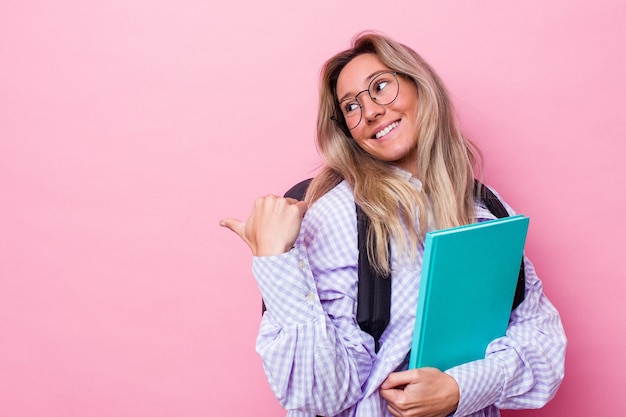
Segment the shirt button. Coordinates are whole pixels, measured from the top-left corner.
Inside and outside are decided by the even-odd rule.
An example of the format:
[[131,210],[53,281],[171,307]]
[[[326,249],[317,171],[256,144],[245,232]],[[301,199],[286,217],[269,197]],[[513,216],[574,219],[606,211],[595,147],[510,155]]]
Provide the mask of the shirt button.
[[305,264],[303,260],[300,260],[298,263],[298,267],[301,269],[304,269],[305,268]]
[[310,293],[306,295],[306,300],[309,305],[313,305],[315,302],[315,295],[312,293]]

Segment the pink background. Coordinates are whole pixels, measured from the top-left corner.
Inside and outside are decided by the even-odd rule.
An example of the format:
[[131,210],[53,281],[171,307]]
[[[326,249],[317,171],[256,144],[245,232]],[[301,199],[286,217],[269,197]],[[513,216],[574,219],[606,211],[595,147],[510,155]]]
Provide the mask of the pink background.
[[519,211],[532,217],[527,249],[545,283],[546,292],[561,311],[569,340],[565,383],[553,402],[540,411],[505,412],[505,416],[611,416],[625,408],[624,383],[626,341],[624,297],[626,288],[625,223],[626,82],[625,3],[621,1],[400,1],[396,2],[319,0],[306,2],[283,0],[251,2],[199,0],[59,0],[55,1],[5,0],[0,7],[0,404],[0,417],[275,416],[283,414],[268,386],[253,345],[260,316],[259,294],[251,274],[249,250],[232,234],[217,225],[222,216],[245,217],[256,195],[280,192],[315,171],[319,161],[313,142],[318,74],[322,61],[346,46],[356,32],[373,27],[414,47],[440,72],[455,99],[465,130],[485,152],[487,180]]

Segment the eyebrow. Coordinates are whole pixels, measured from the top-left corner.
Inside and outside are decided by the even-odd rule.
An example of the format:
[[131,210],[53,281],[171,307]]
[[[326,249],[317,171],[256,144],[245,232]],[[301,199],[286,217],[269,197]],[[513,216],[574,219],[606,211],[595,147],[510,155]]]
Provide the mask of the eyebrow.
[[[370,74],[370,75],[365,78],[365,82],[366,80],[369,89],[369,85],[374,78],[382,73],[383,73],[391,70],[383,69]],[[352,95],[351,97],[351,92],[347,92],[342,98],[338,99],[339,104],[348,98],[353,97]],[[360,90],[363,91],[367,91],[365,90]]]

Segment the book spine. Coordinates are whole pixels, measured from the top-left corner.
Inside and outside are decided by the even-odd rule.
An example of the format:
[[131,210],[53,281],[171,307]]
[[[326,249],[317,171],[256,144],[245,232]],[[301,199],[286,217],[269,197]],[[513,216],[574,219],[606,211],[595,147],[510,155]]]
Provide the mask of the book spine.
[[428,311],[430,284],[428,279],[431,262],[431,254],[435,251],[430,236],[426,234],[425,249],[423,257],[421,277],[419,288],[418,300],[417,305],[413,339],[412,344],[409,361],[409,369],[420,368],[422,361],[422,339],[423,327],[427,319],[425,312]]

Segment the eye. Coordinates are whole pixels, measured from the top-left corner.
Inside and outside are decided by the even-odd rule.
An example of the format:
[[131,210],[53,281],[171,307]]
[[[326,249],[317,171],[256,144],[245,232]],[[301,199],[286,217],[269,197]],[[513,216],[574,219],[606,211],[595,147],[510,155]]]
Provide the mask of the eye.
[[355,100],[351,100],[343,103],[342,108],[345,115],[350,115],[360,108],[360,107],[359,103]]
[[376,94],[380,92],[386,88],[389,84],[389,80],[384,78],[382,79],[377,79],[372,87],[372,93]]

